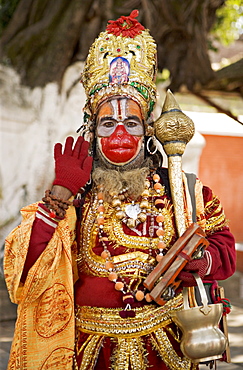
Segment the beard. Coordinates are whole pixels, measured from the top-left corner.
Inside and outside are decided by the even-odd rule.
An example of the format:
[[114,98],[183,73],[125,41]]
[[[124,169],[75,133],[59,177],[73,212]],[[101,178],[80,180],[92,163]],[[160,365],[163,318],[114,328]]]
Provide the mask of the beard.
[[143,143],[137,156],[133,160],[126,164],[121,166],[110,163],[105,159],[100,150],[97,143],[95,143],[95,152],[93,165],[92,178],[95,187],[103,188],[104,200],[110,203],[112,198],[111,194],[119,194],[122,190],[127,189],[125,196],[135,200],[140,196],[144,189],[145,179],[153,168],[153,170],[161,165],[161,155],[156,154],[150,157],[145,156],[145,148]]
[[145,182],[146,178],[150,172],[151,159],[144,159],[144,150],[140,155],[141,149],[139,153],[135,159],[127,164],[123,166],[119,166],[113,165],[105,160],[101,153],[97,157],[94,168],[92,174],[92,178],[93,182],[96,187],[102,188],[102,192],[104,196],[104,200],[110,203],[112,199],[112,195],[122,193],[126,188],[126,197],[136,200],[140,196],[143,191],[145,186]]

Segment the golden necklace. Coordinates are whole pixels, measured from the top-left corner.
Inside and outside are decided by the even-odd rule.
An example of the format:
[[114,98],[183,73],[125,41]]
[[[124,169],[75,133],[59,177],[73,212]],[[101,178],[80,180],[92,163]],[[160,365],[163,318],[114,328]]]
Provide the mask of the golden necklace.
[[[158,252],[156,256],[157,263],[159,262],[163,256],[163,251],[166,246],[163,239],[165,232],[163,228],[164,217],[161,211],[163,202],[159,197],[164,194],[164,187],[160,183],[160,176],[156,173],[152,176],[153,186],[151,190],[151,182],[149,179],[145,179],[144,190],[141,195],[141,200],[139,204],[130,199],[130,203],[122,204],[124,199],[128,200],[127,197],[127,189],[124,189],[119,193],[114,192],[110,194],[112,198],[111,207],[115,210],[114,212],[116,217],[121,223],[125,223],[130,229],[136,232],[136,228],[140,223],[144,223],[147,219],[149,209],[152,208],[149,201],[149,198],[155,199],[154,204],[157,210],[155,215],[151,210],[151,224],[149,228],[149,235],[152,240],[155,231],[157,238],[157,248]],[[107,247],[109,240],[104,231],[105,223],[105,219],[104,215],[105,211],[104,202],[104,196],[102,191],[102,187],[100,187],[97,197],[98,198],[97,217],[98,235],[99,241],[103,247],[103,251],[100,256],[105,260],[105,268],[108,273],[108,279],[115,284],[115,289],[123,293],[123,301],[126,306],[120,313],[120,317],[131,317],[135,315],[135,311],[132,310],[131,306],[135,300],[140,301],[144,299],[148,302],[152,300],[149,294],[140,289],[136,289],[136,291],[132,291],[121,274],[119,274],[114,263],[110,252]],[[154,220],[156,220],[158,226],[156,232],[155,229]],[[152,257],[152,249],[150,244],[149,249],[149,253]]]

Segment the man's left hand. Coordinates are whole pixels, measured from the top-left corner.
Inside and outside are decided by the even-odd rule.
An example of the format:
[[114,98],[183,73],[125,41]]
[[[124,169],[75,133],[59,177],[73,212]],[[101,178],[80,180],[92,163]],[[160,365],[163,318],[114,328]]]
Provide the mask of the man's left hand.
[[196,282],[194,277],[191,273],[196,273],[203,279],[208,269],[209,264],[205,254],[202,258],[198,259],[193,259],[188,262],[183,269],[179,274],[177,278],[182,281],[181,285],[184,286],[195,286]]

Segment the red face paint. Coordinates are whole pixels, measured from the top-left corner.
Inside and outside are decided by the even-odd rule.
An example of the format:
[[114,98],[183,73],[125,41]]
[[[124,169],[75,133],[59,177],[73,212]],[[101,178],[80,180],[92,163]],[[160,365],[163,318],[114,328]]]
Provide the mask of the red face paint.
[[133,159],[137,155],[142,143],[142,138],[137,136],[133,136],[128,133],[123,125],[118,125],[114,132],[111,136],[107,137],[100,138],[101,150],[104,156],[110,161],[114,163],[124,163],[129,161]]
[[121,98],[116,98],[103,103],[98,112],[97,117],[97,126],[96,130],[98,145],[103,156],[110,162],[118,165],[122,165],[134,159],[140,151],[143,140],[144,130],[142,120],[141,110],[138,104],[131,99]]

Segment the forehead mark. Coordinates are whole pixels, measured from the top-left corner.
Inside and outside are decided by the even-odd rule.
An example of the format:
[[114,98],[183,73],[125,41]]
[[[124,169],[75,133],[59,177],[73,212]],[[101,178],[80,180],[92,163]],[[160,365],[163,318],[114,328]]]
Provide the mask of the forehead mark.
[[121,102],[119,99],[117,102],[118,113],[117,111],[118,115],[118,119],[121,120],[122,120],[121,109]]
[[115,120],[120,121],[125,119],[126,117],[127,119],[126,110],[126,99],[114,99],[109,103],[111,103],[113,110],[113,116]]

